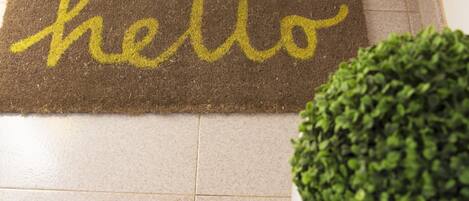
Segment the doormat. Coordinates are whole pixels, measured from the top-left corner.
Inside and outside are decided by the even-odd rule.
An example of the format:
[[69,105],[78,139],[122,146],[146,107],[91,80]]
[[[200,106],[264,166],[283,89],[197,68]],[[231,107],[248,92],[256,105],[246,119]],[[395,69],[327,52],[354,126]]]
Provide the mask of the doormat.
[[9,0],[7,6],[4,23],[0,31],[0,112],[11,113],[117,113],[130,114],[184,112],[195,113],[255,113],[283,113],[300,111],[308,100],[312,100],[314,89],[325,82],[340,62],[355,56],[358,48],[368,45],[365,21],[361,0],[132,0]]

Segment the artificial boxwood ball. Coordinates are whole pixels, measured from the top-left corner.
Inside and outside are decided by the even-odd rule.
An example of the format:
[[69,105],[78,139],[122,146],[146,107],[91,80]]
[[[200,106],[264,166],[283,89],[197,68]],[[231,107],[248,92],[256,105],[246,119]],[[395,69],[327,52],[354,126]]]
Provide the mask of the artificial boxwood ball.
[[300,127],[301,136],[294,143],[295,152],[292,161],[294,180],[304,201],[469,201],[469,37],[458,31],[445,30],[440,34],[431,29],[427,29],[414,37],[410,35],[394,36],[379,44],[360,51],[357,58],[342,64],[329,81],[318,89],[314,99],[301,114],[304,120]]

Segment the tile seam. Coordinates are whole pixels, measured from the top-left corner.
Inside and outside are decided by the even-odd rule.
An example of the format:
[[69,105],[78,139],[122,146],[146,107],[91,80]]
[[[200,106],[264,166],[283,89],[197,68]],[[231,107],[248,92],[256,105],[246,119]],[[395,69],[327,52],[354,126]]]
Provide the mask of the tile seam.
[[195,173],[194,189],[193,192],[194,192],[193,196],[193,200],[195,201],[196,199],[198,184],[198,171],[199,162],[200,148],[201,128],[201,124],[202,114],[199,114],[198,117],[197,134],[197,141],[196,156]]
[[418,11],[414,11],[398,10],[384,10],[368,9],[364,9],[364,11],[379,12],[387,12],[402,13],[419,13]]
[[107,194],[126,195],[145,195],[152,196],[150,195],[157,196],[178,196],[195,197],[199,196],[210,197],[234,197],[245,198],[249,197],[256,198],[290,198],[290,196],[265,195],[247,195],[225,194],[192,194],[170,193],[163,193],[141,192],[130,192],[108,191],[78,190],[66,189],[62,189],[32,188],[10,187],[0,187],[0,191],[26,191],[49,192],[73,193]]
[[72,193],[92,193],[113,194],[118,194],[139,195],[152,195],[171,196],[193,196],[193,194],[170,193],[163,193],[143,192],[136,192],[116,191],[95,190],[84,190],[70,189],[50,188],[32,188],[12,187],[0,187],[0,192],[1,190],[22,191],[33,191],[54,192],[62,192],[67,193],[65,192]]
[[414,32],[413,27],[411,23],[410,8],[410,6],[408,0],[404,0],[406,8],[407,8],[407,13],[406,11],[407,17],[407,25],[408,23],[409,32],[412,34]]

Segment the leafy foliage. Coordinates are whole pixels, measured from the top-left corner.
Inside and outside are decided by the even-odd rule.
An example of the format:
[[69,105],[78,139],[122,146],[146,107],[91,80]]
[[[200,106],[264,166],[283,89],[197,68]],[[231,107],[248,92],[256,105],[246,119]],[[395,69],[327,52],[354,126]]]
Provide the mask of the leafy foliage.
[[294,141],[295,152],[292,161],[294,181],[305,201],[423,201],[427,200],[452,201],[469,200],[469,37],[458,31],[445,30],[440,34],[430,28],[420,33],[415,37],[410,35],[392,36],[386,41],[366,49],[360,50],[358,57],[347,63],[341,64],[338,71],[331,77],[330,81],[319,88],[314,99],[301,114],[304,120],[300,127],[301,137]]

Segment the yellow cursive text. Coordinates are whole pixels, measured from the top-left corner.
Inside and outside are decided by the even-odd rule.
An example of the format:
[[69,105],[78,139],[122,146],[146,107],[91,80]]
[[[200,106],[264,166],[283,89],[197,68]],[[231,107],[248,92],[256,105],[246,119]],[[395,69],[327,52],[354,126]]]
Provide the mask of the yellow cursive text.
[[[334,26],[345,20],[349,12],[347,5],[341,5],[338,14],[333,18],[322,20],[313,20],[295,15],[285,17],[281,21],[281,39],[272,48],[265,50],[258,50],[252,46],[247,30],[248,20],[248,0],[239,0],[235,31],[219,46],[215,50],[210,50],[203,44],[202,25],[204,10],[204,0],[193,0],[189,28],[170,46],[155,58],[149,58],[140,54],[145,47],[152,43],[158,33],[159,21],[153,18],[138,20],[127,29],[124,35],[121,53],[105,53],[102,48],[103,20],[101,16],[92,17],[75,28],[68,35],[64,35],[65,24],[77,16],[88,4],[90,0],[81,0],[70,10],[70,0],[60,0],[56,21],[36,34],[12,44],[9,50],[13,53],[21,53],[48,36],[52,36],[47,62],[47,66],[55,67],[67,49],[82,36],[90,30],[91,34],[89,41],[89,53],[98,62],[104,64],[113,64],[128,63],[137,67],[151,69],[156,68],[176,54],[178,50],[188,39],[199,59],[209,62],[217,61],[227,54],[236,43],[251,61],[262,62],[272,57],[283,49],[293,58],[301,60],[311,59],[314,55],[317,45],[317,30]],[[303,48],[299,47],[294,40],[293,31],[295,27],[301,28],[306,35],[307,46]],[[136,36],[142,28],[148,30],[142,40],[136,41]]]

